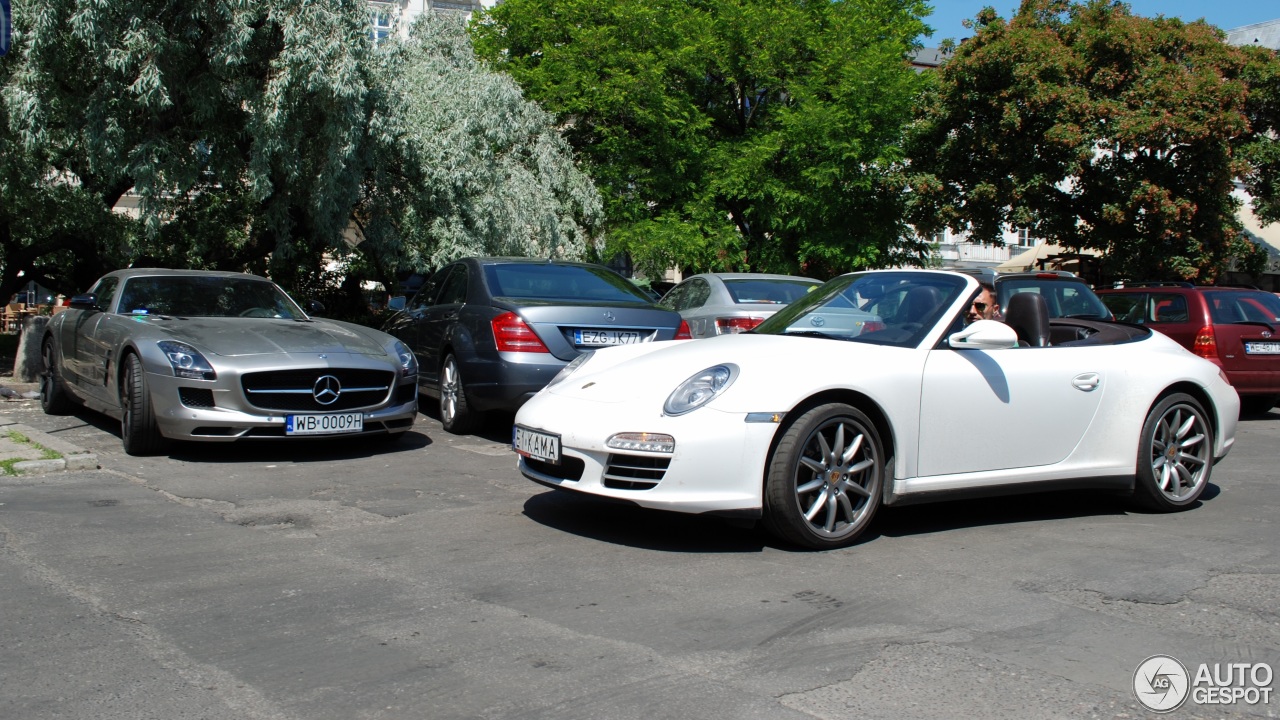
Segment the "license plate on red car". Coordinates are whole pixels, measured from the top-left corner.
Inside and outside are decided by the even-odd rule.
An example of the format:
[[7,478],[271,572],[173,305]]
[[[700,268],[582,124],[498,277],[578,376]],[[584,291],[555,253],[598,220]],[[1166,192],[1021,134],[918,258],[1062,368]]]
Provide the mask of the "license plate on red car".
[[645,336],[636,331],[590,330],[574,330],[574,341],[576,345],[585,346],[608,346],[639,343],[643,341]]
[[1280,342],[1245,342],[1245,350],[1246,354],[1280,354]]
[[512,446],[514,451],[520,455],[558,465],[560,461],[561,439],[559,435],[547,433],[516,425],[513,430],[513,437]]

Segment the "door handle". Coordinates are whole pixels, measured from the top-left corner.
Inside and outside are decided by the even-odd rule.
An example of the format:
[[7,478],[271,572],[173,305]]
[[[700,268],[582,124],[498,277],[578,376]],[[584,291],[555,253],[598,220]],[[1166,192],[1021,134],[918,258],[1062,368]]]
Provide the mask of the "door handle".
[[1072,385],[1079,390],[1086,392],[1092,391],[1099,387],[1101,383],[1101,378],[1099,374],[1095,372],[1090,372],[1078,375],[1072,379]]

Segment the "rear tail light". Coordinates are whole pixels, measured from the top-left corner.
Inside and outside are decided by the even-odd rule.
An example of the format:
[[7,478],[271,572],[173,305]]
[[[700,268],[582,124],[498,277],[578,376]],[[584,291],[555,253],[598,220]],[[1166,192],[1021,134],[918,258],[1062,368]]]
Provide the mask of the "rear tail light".
[[720,335],[741,333],[752,329],[763,322],[764,318],[756,317],[724,317],[715,319],[716,334]]
[[887,325],[880,321],[868,321],[864,323],[861,333],[867,333],[885,330]]
[[1205,325],[1198,332],[1194,340],[1192,350],[1195,355],[1209,359],[1218,359],[1218,353],[1214,333],[1212,325]]
[[688,324],[682,319],[674,337],[675,340],[688,340],[693,338]]
[[491,324],[498,352],[550,353],[547,347],[520,317],[512,312],[506,312],[492,319]]

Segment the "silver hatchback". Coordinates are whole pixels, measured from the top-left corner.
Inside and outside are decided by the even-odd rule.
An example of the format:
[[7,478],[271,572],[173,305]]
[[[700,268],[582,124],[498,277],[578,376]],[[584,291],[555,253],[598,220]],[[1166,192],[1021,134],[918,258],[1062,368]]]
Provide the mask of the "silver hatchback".
[[668,292],[658,304],[662,307],[677,311],[689,326],[692,337],[699,338],[738,333],[750,330],[789,303],[806,295],[822,283],[811,278],[776,274],[752,273],[706,273],[689,277]]

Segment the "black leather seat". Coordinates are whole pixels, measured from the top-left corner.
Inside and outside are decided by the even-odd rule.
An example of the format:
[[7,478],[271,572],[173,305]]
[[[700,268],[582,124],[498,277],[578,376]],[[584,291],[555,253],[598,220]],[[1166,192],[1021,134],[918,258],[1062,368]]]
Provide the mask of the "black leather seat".
[[1048,307],[1044,299],[1040,294],[1032,292],[1024,292],[1012,295],[1004,314],[1004,322],[1015,330],[1020,341],[1031,347],[1047,347],[1050,343],[1050,328]]
[[901,310],[898,315],[898,322],[904,324],[921,323],[934,312],[936,311],[941,303],[941,295],[937,289],[931,286],[917,286],[908,290],[904,297]]

